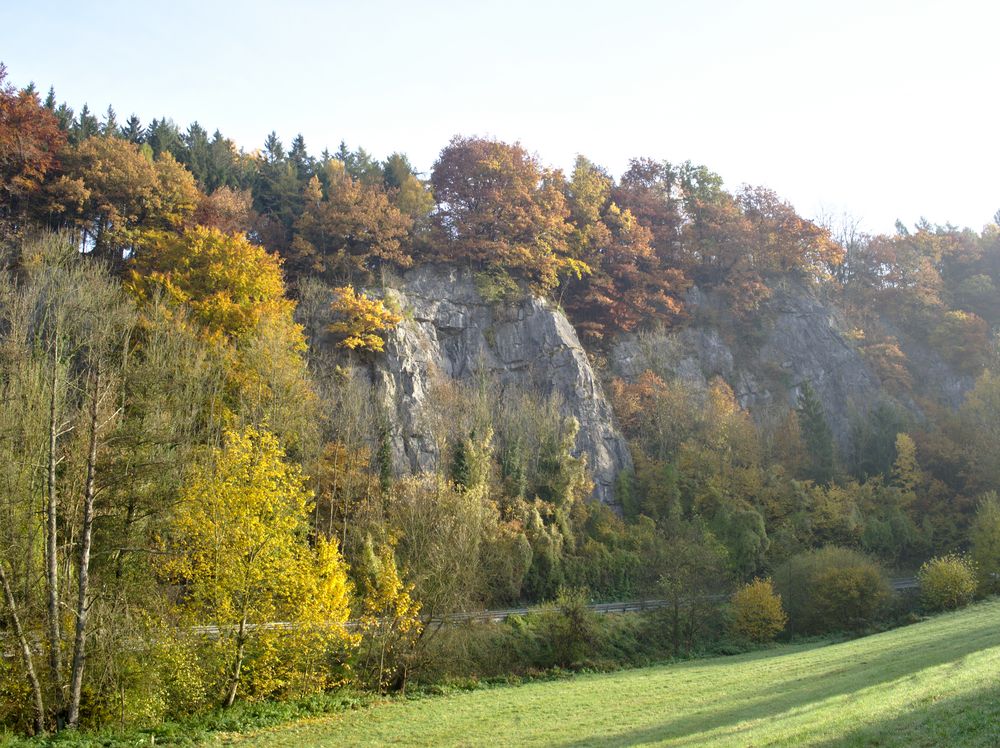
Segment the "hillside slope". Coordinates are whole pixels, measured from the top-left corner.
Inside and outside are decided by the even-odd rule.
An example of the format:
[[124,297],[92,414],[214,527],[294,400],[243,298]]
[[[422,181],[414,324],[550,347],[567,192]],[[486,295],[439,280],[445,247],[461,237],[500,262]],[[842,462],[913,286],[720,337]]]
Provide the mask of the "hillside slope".
[[574,746],[601,745],[766,746],[776,745],[993,746],[1000,742],[1000,599],[897,630],[840,644],[785,646],[735,657],[709,659],[603,675],[596,675],[391,704],[262,733],[236,742],[242,745],[279,746],[364,745],[527,745]]

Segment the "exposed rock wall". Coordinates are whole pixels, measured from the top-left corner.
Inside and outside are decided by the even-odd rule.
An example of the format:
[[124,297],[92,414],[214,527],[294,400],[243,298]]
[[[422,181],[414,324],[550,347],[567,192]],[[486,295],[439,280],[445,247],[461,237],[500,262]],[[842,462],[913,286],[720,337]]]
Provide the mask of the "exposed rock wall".
[[[577,454],[585,454],[595,483],[595,497],[613,503],[613,486],[619,471],[630,466],[632,460],[600,381],[570,322],[550,300],[526,296],[510,303],[484,301],[468,268],[423,265],[388,283],[386,294],[394,295],[406,319],[387,338],[385,352],[374,357],[369,369],[381,406],[388,415],[393,460],[398,471],[430,470],[440,466],[441,423],[435,420],[434,384],[437,377],[466,381],[484,369],[493,379],[546,396],[558,394],[564,414],[578,420]],[[693,316],[688,324],[671,330],[622,335],[608,353],[609,374],[632,380],[648,369],[704,388],[717,375],[731,385],[739,402],[760,420],[795,407],[802,385],[808,381],[822,403],[842,456],[850,453],[853,422],[883,402],[890,401],[919,420],[923,415],[914,399],[889,395],[847,331],[847,324],[834,305],[803,285],[776,283],[773,294],[751,321],[737,324],[727,315],[723,301],[692,288],[686,303]],[[932,352],[900,340],[907,354],[926,374],[918,397],[928,397],[957,408],[974,379],[956,374]],[[325,323],[318,319],[310,340],[318,341]]]
[[543,396],[559,395],[565,415],[575,417],[581,426],[577,439],[577,452],[585,454],[595,483],[595,496],[604,502],[613,502],[613,485],[618,472],[632,463],[627,446],[617,427],[612,409],[573,328],[562,312],[546,299],[528,297],[516,302],[487,303],[480,295],[470,270],[449,266],[422,266],[407,273],[391,289],[406,315],[403,323],[387,338],[385,354],[377,357],[374,367],[375,384],[390,414],[393,453],[397,467],[415,471],[437,467],[440,456],[428,421],[435,404],[429,393],[435,375],[467,380],[482,368],[502,382],[526,387]]
[[[754,321],[741,329],[724,317],[722,303],[693,289],[687,301],[695,320],[679,330],[623,336],[614,346],[610,359],[613,372],[631,380],[647,369],[681,379],[698,387],[713,377],[720,376],[731,385],[740,404],[759,416],[773,406],[795,407],[803,383],[808,382],[822,403],[840,450],[849,449],[852,414],[863,415],[880,402],[890,398],[857,347],[846,334],[846,325],[836,309],[802,286],[778,285],[772,297],[763,305]],[[915,411],[914,404],[902,401],[902,406]]]

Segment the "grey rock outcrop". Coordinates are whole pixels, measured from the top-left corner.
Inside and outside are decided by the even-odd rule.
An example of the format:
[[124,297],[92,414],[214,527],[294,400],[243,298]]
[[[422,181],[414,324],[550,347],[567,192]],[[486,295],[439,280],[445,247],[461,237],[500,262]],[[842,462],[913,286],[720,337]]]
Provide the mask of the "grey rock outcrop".
[[585,454],[595,485],[595,496],[603,502],[613,502],[613,484],[618,472],[632,464],[627,446],[616,425],[615,416],[572,325],[549,300],[529,296],[514,302],[485,302],[469,270],[452,266],[422,266],[407,273],[385,292],[394,295],[406,318],[387,338],[385,354],[377,357],[374,366],[375,386],[389,412],[392,448],[396,468],[414,471],[431,469],[439,465],[439,448],[430,424],[435,403],[430,394],[434,377],[443,376],[463,381],[483,370],[502,383],[528,388],[542,396],[558,395],[564,414],[578,420],[577,451]]
[[836,309],[805,287],[779,284],[748,332],[736,336],[732,322],[714,322],[722,312],[722,304],[694,288],[687,301],[695,320],[679,330],[623,336],[614,346],[610,360],[614,373],[631,380],[648,369],[702,388],[716,375],[729,382],[740,405],[759,417],[776,406],[778,410],[795,406],[803,383],[809,382],[822,404],[840,450],[849,448],[852,414],[862,415],[887,398],[878,377],[846,334],[846,325]]

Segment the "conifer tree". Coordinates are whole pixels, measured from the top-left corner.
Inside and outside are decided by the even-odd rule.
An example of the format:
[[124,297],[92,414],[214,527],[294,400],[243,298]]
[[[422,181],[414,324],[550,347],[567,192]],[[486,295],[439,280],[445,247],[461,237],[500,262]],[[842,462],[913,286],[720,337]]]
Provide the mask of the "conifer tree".
[[832,480],[835,470],[835,456],[833,435],[825,416],[822,405],[808,381],[801,384],[797,411],[803,440],[810,459],[807,471],[807,477],[819,484],[827,484]]

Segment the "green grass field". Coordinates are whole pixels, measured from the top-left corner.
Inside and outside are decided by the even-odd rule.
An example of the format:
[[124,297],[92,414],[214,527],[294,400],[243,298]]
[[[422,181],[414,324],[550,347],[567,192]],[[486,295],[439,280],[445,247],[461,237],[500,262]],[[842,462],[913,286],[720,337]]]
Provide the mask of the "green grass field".
[[571,747],[596,745],[751,746],[789,745],[1000,746],[1000,599],[911,626],[841,644],[784,646],[745,655],[543,682],[389,703],[248,735],[218,737],[217,743],[264,746],[415,745],[424,746],[538,745]]

